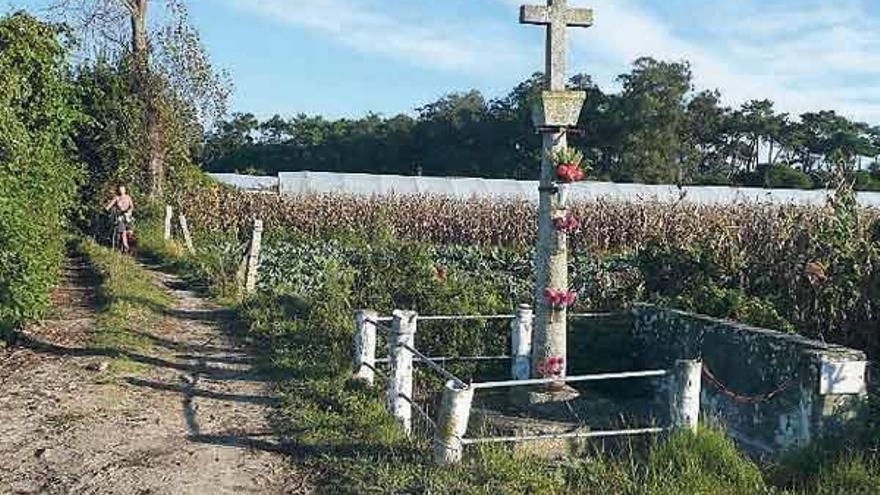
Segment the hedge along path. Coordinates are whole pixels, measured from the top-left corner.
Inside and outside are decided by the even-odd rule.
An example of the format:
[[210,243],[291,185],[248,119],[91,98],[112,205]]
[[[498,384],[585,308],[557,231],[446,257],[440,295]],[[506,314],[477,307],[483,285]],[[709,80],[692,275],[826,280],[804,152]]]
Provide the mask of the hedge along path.
[[51,319],[24,332],[21,346],[0,355],[0,493],[309,493],[309,476],[296,471],[285,457],[268,421],[274,401],[260,375],[255,372],[248,350],[231,335],[229,315],[186,289],[178,278],[149,269],[143,273],[171,297],[169,307],[150,310],[122,337],[114,336],[122,344],[117,352],[94,343],[108,341],[97,336],[103,316],[95,307],[96,278],[83,258],[70,262],[63,286],[54,294],[55,313]]

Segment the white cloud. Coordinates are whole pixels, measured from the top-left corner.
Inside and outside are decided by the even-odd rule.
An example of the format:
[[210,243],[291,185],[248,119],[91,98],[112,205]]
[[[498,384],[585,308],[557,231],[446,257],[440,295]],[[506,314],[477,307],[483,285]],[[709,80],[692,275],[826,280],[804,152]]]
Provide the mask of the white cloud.
[[[591,0],[569,2],[573,5],[590,7],[595,10],[596,24],[588,30],[573,29],[574,70],[596,74],[605,87],[618,74],[628,71],[631,62],[642,55],[671,60],[685,59],[691,62],[697,88],[721,90],[729,104],[737,104],[750,99],[769,98],[777,103],[777,108],[794,114],[821,109],[832,109],[856,119],[880,122],[880,90],[874,82],[880,75],[880,26],[876,17],[868,14],[860,0],[763,2],[756,0],[706,3],[688,0],[658,4],[644,0]],[[511,6],[521,3],[517,0],[497,0]],[[652,9],[665,13],[662,20]]]
[[[494,63],[513,65],[522,64],[523,58],[514,50],[508,50],[503,38],[493,26],[484,26],[480,29],[470,26],[439,21],[426,16],[412,17],[392,9],[381,9],[365,0],[270,0],[228,0],[240,10],[259,15],[327,36],[360,52],[384,55],[417,66],[440,70],[479,74],[486,74],[494,68],[485,62],[486,53],[493,53]],[[491,31],[493,36],[485,37]]]
[[[594,8],[597,22],[591,29],[573,29],[572,71],[592,73],[603,87],[610,88],[616,75],[628,71],[632,61],[641,56],[690,61],[698,89],[720,89],[728,104],[735,105],[750,99],[770,98],[779,110],[794,113],[831,108],[854,118],[880,123],[880,87],[873,83],[880,75],[880,20],[866,11],[865,0],[738,0],[734,1],[672,0],[661,3],[651,0],[569,0],[572,5]],[[543,3],[543,0],[477,0],[509,7],[510,17],[454,20],[454,3],[437,16],[444,2],[409,3],[397,0],[225,0],[243,12],[264,17],[316,33],[363,53],[377,54],[418,67],[476,76],[492,85],[544,67],[539,57],[541,38],[536,27],[516,26],[515,9],[523,3]],[[532,37],[525,30],[535,30]],[[521,41],[528,35],[528,45]]]

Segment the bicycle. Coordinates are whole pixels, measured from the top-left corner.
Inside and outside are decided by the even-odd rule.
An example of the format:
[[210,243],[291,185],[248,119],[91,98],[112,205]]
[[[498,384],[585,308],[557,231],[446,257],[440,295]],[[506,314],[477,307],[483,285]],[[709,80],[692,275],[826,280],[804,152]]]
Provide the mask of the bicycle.
[[[135,240],[131,224],[131,220],[126,220],[125,216],[112,211],[110,214],[110,232],[109,234],[111,247],[114,251],[118,251],[123,254],[132,254]],[[127,236],[127,248],[122,236]]]

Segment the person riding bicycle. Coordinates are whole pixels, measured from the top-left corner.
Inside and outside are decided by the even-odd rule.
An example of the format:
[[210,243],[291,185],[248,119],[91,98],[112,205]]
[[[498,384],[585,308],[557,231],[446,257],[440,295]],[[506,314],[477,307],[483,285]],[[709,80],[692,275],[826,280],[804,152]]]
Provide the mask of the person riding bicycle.
[[125,186],[119,185],[117,195],[106,205],[105,210],[112,213],[115,225],[114,232],[114,236],[121,238],[121,244],[124,252],[130,252],[130,246],[129,241],[132,236],[132,229],[134,204],[132,198],[127,194]]

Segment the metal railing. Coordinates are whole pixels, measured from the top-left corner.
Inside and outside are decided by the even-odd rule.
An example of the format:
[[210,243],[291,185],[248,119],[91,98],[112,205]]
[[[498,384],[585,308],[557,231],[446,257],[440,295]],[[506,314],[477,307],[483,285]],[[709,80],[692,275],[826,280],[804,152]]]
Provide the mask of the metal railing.
[[[575,376],[473,383],[465,386],[449,381],[445,390],[436,430],[434,456],[438,464],[449,464],[461,462],[464,445],[536,441],[573,438],[599,438],[655,434],[676,428],[695,430],[698,424],[702,363],[698,361],[678,361],[672,370],[655,370],[609,373]],[[599,431],[576,431],[531,435],[472,438],[465,438],[469,421],[471,405],[475,391],[495,388],[531,386],[552,384],[631,379],[637,378],[670,378],[670,408],[672,423],[669,427],[652,427]]]
[[[395,311],[392,317],[381,317],[371,311],[359,311],[356,315],[354,378],[373,384],[379,363],[391,366],[387,376],[387,407],[407,433],[411,433],[413,411],[426,421],[434,432],[434,450],[436,462],[443,464],[460,462],[464,445],[533,441],[572,438],[599,438],[662,433],[671,428],[695,429],[698,421],[702,365],[699,361],[681,361],[671,370],[650,370],[543,378],[531,378],[531,328],[534,314],[528,306],[520,306],[515,315],[420,316],[412,311]],[[670,381],[670,407],[672,422],[671,427],[650,427],[601,431],[575,431],[534,435],[465,438],[474,394],[478,390],[571,383],[645,378],[664,378]],[[418,321],[483,320],[511,320],[510,356],[431,357],[418,350],[415,340]],[[442,365],[451,362],[503,361],[511,361],[510,380],[467,383]],[[436,421],[414,398],[414,364],[423,364],[427,369],[446,380]],[[388,335],[388,358],[376,358],[377,331],[381,327]],[[581,313],[568,315],[572,318],[589,318],[610,316],[614,313]]]

